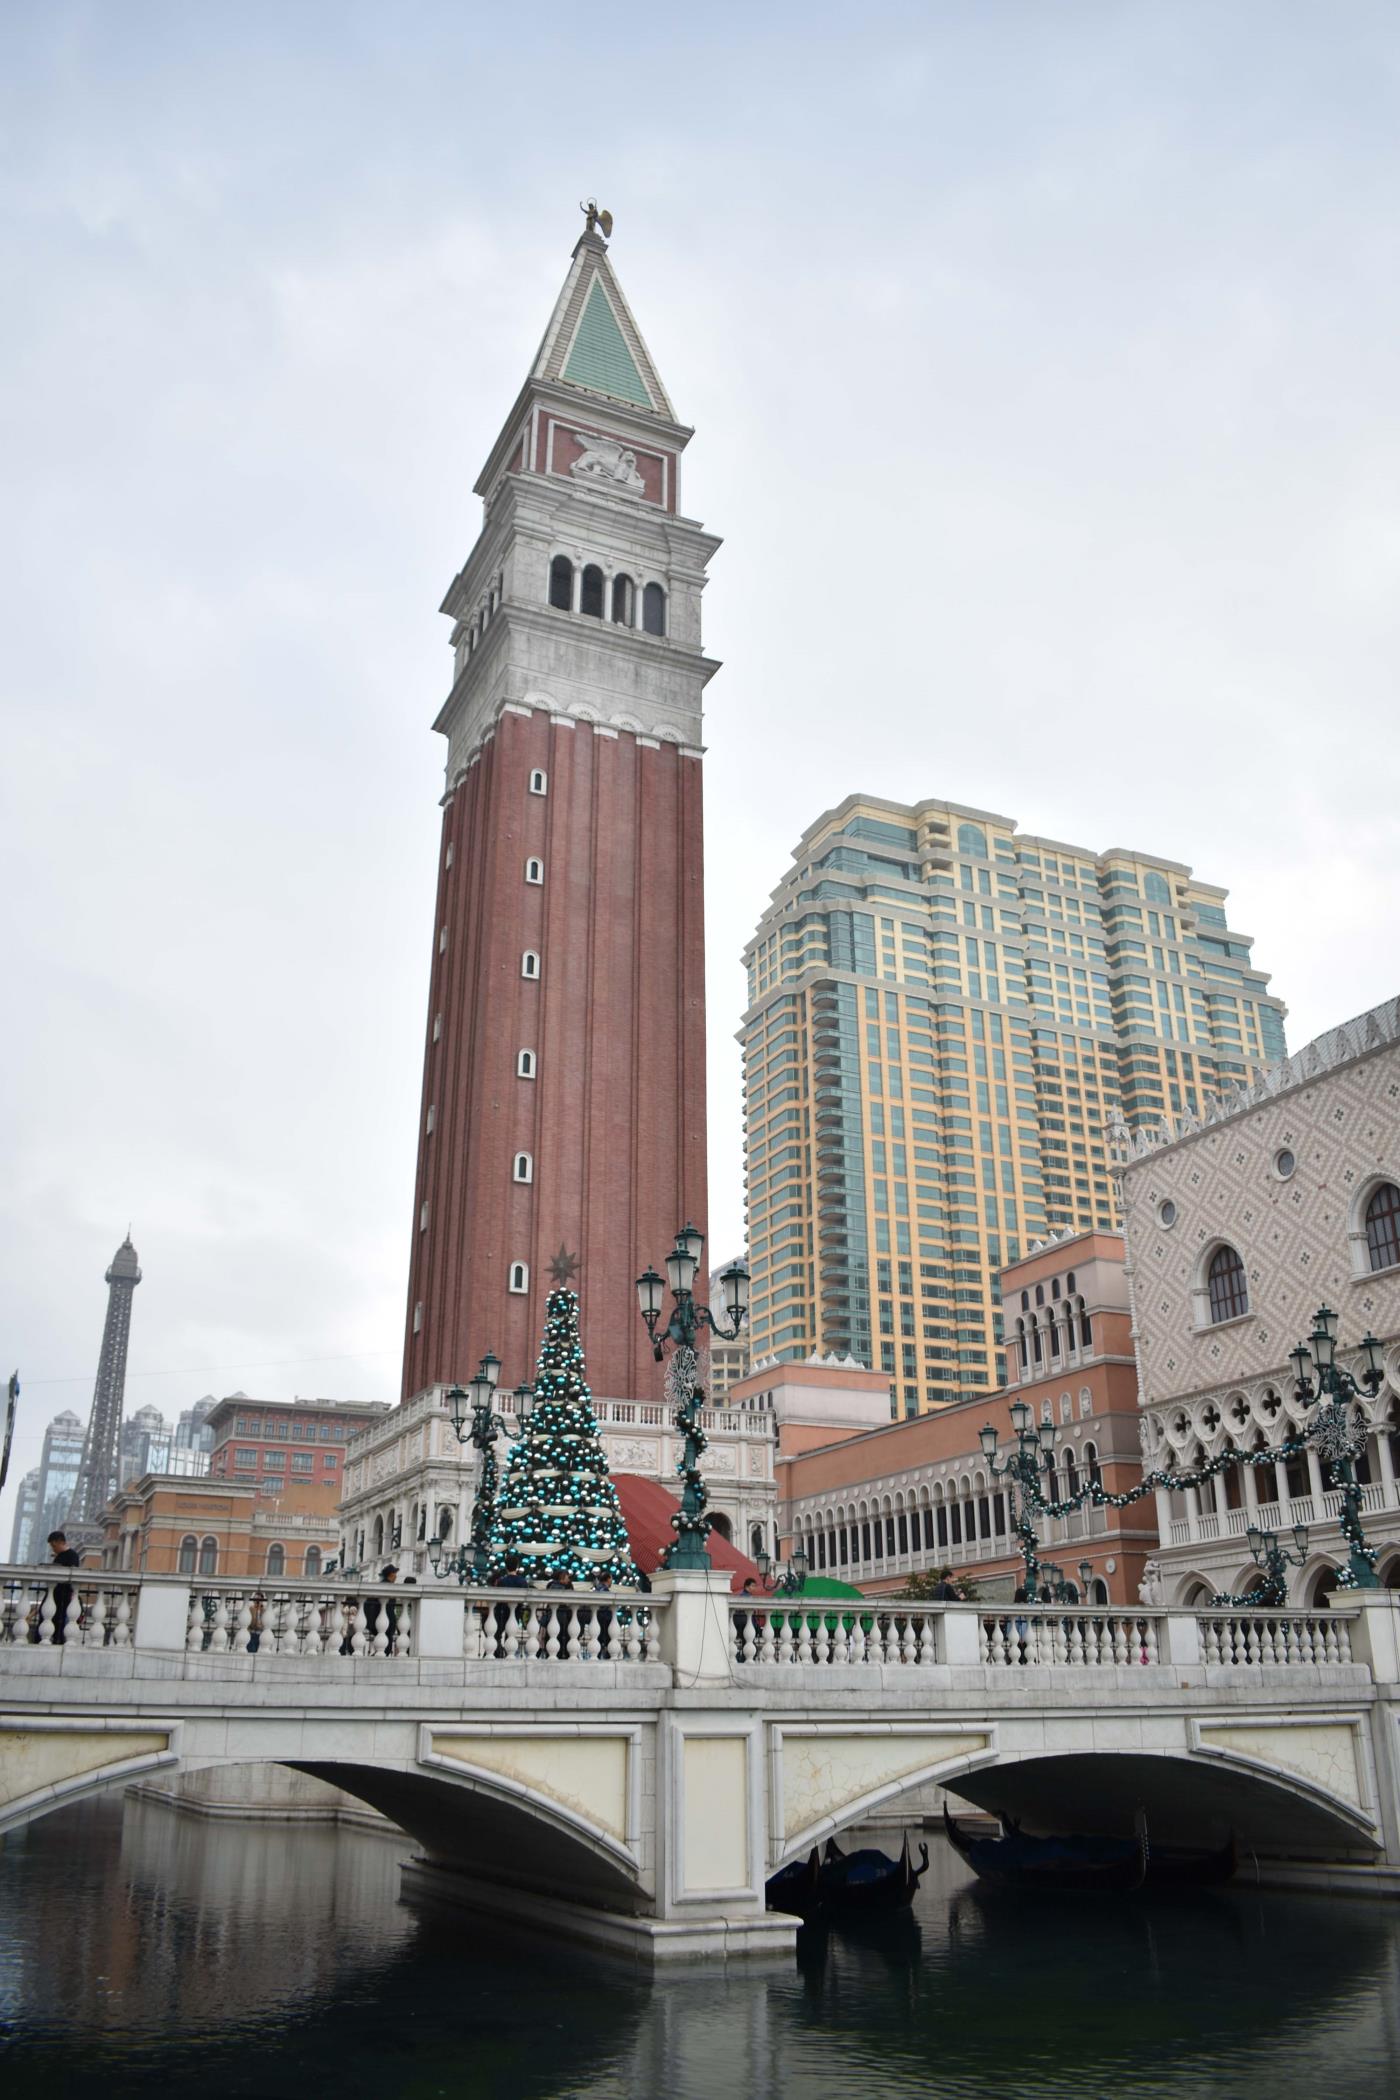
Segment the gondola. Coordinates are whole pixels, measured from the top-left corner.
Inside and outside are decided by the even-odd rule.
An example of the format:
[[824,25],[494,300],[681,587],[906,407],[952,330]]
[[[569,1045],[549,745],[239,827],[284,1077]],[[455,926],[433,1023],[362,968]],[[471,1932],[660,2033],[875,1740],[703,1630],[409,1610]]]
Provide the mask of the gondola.
[[820,1857],[818,1848],[814,1846],[807,1858],[790,1862],[767,1880],[765,1890],[767,1907],[791,1913],[805,1919],[815,1915],[821,1905],[820,1872]]
[[1032,1837],[1003,1820],[1001,1837],[976,1837],[961,1829],[944,1804],[944,1828],[951,1846],[980,1877],[990,1883],[1021,1888],[1132,1890],[1142,1887],[1148,1871],[1149,1853],[1145,1818],[1140,1816],[1134,1836],[1126,1839],[1096,1836]]
[[823,1906],[835,1914],[859,1914],[897,1910],[908,1907],[929,1864],[928,1845],[920,1843],[921,1864],[913,1868],[906,1834],[900,1856],[896,1861],[875,1848],[844,1854],[833,1840],[828,1840],[820,1873],[820,1890]]

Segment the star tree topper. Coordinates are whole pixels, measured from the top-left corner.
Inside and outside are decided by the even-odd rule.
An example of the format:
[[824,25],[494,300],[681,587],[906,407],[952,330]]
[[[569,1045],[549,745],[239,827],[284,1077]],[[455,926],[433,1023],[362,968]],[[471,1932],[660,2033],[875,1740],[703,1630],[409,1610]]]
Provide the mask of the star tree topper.
[[569,1287],[579,1267],[579,1260],[577,1256],[569,1252],[562,1241],[560,1248],[549,1264],[550,1272],[556,1287]]

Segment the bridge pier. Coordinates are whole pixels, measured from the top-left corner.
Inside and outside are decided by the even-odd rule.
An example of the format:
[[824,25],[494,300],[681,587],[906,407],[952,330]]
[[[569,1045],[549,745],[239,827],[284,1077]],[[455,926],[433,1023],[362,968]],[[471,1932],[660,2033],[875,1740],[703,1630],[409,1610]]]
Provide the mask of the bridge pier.
[[[646,1863],[647,1888],[638,1908],[630,1912],[479,1876],[471,1858],[455,1858],[430,1844],[426,1856],[404,1867],[404,1893],[597,1946],[648,1968],[684,1961],[790,1960],[798,1920],[765,1908],[768,1848],[764,1726],[749,1697],[735,1691],[728,1571],[700,1570],[657,1574],[652,1595],[662,1606],[659,1656],[684,1704],[661,1709],[647,1738],[635,1742],[639,1850]],[[517,1779],[538,1778],[528,1748],[514,1751]],[[583,1735],[575,1736],[580,1771],[587,1753]]]

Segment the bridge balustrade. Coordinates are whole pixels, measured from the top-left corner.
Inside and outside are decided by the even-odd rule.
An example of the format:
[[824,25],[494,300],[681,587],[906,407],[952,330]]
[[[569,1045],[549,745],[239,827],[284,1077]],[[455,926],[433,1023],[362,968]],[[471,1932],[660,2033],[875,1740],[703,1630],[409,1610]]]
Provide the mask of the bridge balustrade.
[[934,1603],[805,1608],[777,1603],[759,1608],[741,1599],[730,1606],[732,1652],[736,1665],[913,1666],[976,1662],[991,1668],[1125,1668],[1204,1664],[1299,1667],[1353,1663],[1352,1612],[1290,1610],[1202,1614],[1194,1610],[1075,1608],[1021,1604],[993,1611]]
[[[9,1571],[0,1576],[0,1648],[23,1645],[73,1645],[98,1648],[131,1646],[140,1578],[65,1570],[51,1579],[47,1572]],[[60,1611],[59,1591],[68,1592]]]
[[1206,1663],[1241,1666],[1349,1663],[1353,1660],[1350,1617],[1338,1612],[1293,1613],[1284,1611],[1253,1614],[1232,1613],[1199,1617],[1202,1655]]
[[568,1599],[506,1591],[490,1593],[472,1592],[467,1602],[467,1652],[469,1659],[520,1662],[571,1663],[584,1661],[651,1662],[659,1657],[656,1608],[625,1602],[629,1593],[609,1593],[604,1603],[586,1593],[569,1593]]
[[[292,1656],[311,1661],[392,1662],[420,1654],[420,1621],[425,1604],[437,1617],[431,1653],[459,1652],[467,1662],[570,1664],[583,1662],[652,1663],[659,1659],[659,1625],[668,1601],[631,1592],[467,1590],[446,1587],[295,1580],[276,1582],[195,1575],[183,1581],[160,1577],[160,1587],[183,1612],[183,1634],[175,1637],[188,1654]],[[139,1575],[0,1569],[0,1648],[37,1647],[129,1648],[141,1644],[138,1625],[142,1579]],[[162,1631],[155,1644],[171,1645]],[[455,1612],[461,1632],[450,1626]]]

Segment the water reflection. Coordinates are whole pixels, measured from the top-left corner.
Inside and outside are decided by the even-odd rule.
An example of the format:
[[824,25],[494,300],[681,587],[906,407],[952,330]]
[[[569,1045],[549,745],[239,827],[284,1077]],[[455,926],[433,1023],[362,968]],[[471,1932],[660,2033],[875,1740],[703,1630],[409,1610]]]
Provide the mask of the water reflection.
[[695,2100],[941,2096],[1122,2094],[1124,2100],[1192,2100],[1204,2091],[1295,2100],[1321,2085],[1388,2084],[1400,2051],[1400,1925],[1389,1905],[1253,1894],[1245,1887],[1170,1899],[1000,1896],[980,1889],[940,1840],[913,1913],[847,1930],[802,1933],[797,1961],[760,1974],[691,1972],[656,1987],[561,1945],[506,1939],[465,1921],[416,1914],[398,1902],[398,1865],[411,1846],[356,1832],[203,1822],[137,1800],[86,1804],[29,1827],[0,1854],[0,2083],[7,2098],[120,2096],[159,2085],[169,2100],[195,2095],[397,2100],[447,2093],[473,2100]]

